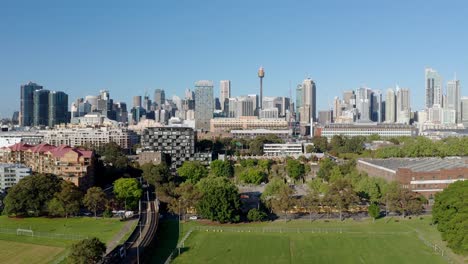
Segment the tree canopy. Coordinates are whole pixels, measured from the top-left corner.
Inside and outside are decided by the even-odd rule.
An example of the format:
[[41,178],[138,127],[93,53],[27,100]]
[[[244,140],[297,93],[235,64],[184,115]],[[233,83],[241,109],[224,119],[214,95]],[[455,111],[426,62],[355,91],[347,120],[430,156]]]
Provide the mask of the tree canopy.
[[449,247],[453,249],[453,251],[460,254],[467,255],[468,253],[468,181],[458,181],[451,184],[441,192],[436,194],[432,213],[433,217],[433,221],[437,224],[438,229],[442,234],[443,239],[447,241]]
[[211,162],[210,166],[211,172],[212,175],[218,177],[224,177],[229,178],[233,177],[234,173],[234,169],[230,161],[225,160],[225,161],[220,160],[216,160]]
[[106,200],[106,196],[103,190],[99,187],[92,187],[87,190],[87,192],[83,199],[83,203],[86,207],[90,211],[94,212],[95,217],[97,216],[97,212],[98,210],[102,210],[105,208]]
[[143,164],[141,168],[143,172],[142,174],[143,178],[150,184],[156,187],[173,180],[172,174],[170,173],[169,169],[166,164],[162,163],[157,165],[150,163]]
[[198,161],[187,161],[183,163],[183,164],[177,171],[178,175],[186,180],[190,181],[195,184],[196,183],[208,175],[208,171],[204,165],[203,165]]
[[52,175],[38,174],[36,175],[28,176],[20,180],[17,184],[10,188],[8,193],[4,200],[4,211],[7,215],[22,216],[27,215],[38,216],[48,212],[47,203],[53,198],[55,194],[61,190],[61,179]]
[[288,174],[291,179],[298,180],[303,178],[305,174],[305,166],[299,161],[295,159],[287,159],[286,165],[286,169]]
[[70,252],[71,252],[67,260],[68,263],[77,264],[91,264],[100,263],[102,260],[106,250],[106,245],[97,238],[94,238],[82,240],[72,245]]
[[197,185],[198,190],[201,192],[202,196],[196,206],[197,212],[205,218],[222,223],[231,222],[238,222],[240,219],[240,200],[238,191],[236,186],[227,179],[222,177],[208,177],[202,179]]
[[264,181],[266,177],[265,173],[261,170],[257,168],[255,168],[249,167],[242,171],[239,176],[240,180],[248,184],[253,184],[257,185]]
[[133,178],[122,178],[114,181],[114,192],[117,198],[125,203],[125,210],[128,208],[136,208],[138,201],[142,195],[142,190],[140,184],[137,179]]

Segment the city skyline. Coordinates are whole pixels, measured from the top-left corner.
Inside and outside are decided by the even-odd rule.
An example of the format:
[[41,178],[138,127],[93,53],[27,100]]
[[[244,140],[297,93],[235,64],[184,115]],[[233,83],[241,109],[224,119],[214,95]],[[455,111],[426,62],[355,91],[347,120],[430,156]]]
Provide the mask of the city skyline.
[[[0,69],[3,74],[0,83],[2,92],[1,117],[11,117],[12,113],[19,110],[18,87],[30,81],[43,85],[45,89],[65,91],[72,100],[105,89],[110,90],[117,101],[124,101],[130,105],[135,94],[143,94],[148,90],[163,89],[170,95],[182,95],[185,89],[192,88],[197,80],[206,79],[215,81],[215,94],[218,95],[219,80],[231,80],[232,96],[251,94],[258,89],[258,77],[256,73],[259,66],[265,67],[267,74],[263,81],[264,96],[289,96],[289,88],[294,91],[297,84],[309,76],[317,83],[317,110],[330,109],[334,98],[346,90],[354,90],[362,86],[383,91],[398,84],[416,93],[424,93],[424,68],[429,67],[436,69],[443,78],[443,86],[456,71],[461,83],[461,96],[465,95],[463,84],[468,78],[468,60],[463,45],[466,36],[459,34],[465,3],[461,2],[445,5],[441,3],[426,5],[422,1],[382,3],[339,3],[344,8],[334,9],[334,3],[312,3],[304,2],[295,4],[277,3],[251,3],[221,4],[207,1],[202,3],[187,3],[185,10],[180,10],[172,3],[145,3],[129,9],[140,14],[130,19],[125,14],[129,10],[119,3],[103,12],[99,11],[108,7],[105,2],[93,6],[83,3],[77,8],[64,3],[59,6],[8,4],[0,12],[0,26],[5,42],[0,43]],[[424,108],[424,98],[414,96],[411,107],[415,110]],[[314,10],[314,18],[296,15],[305,9]],[[200,11],[212,13],[213,17],[197,17],[197,23],[191,23]],[[429,20],[427,13],[441,13],[441,20]],[[460,36],[457,42],[443,41],[454,35]],[[431,35],[439,36],[426,42],[429,27]],[[172,18],[179,11],[181,19]],[[221,66],[216,65],[219,58],[223,58]],[[36,39],[35,45],[30,45],[30,39]],[[33,14],[39,19],[26,19]]]

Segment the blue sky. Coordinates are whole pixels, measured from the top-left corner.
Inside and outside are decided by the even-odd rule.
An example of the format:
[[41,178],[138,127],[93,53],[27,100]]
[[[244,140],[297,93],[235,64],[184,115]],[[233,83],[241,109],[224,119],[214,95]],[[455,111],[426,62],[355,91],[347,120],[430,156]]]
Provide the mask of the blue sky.
[[71,100],[91,94],[96,94],[102,89],[109,89],[112,98],[131,104],[132,95],[143,95],[147,89],[151,96],[156,88],[163,88],[170,97],[174,94],[181,96],[186,88],[192,88],[195,81],[202,79],[215,80],[217,96],[220,79],[231,79],[233,96],[258,92],[257,68],[265,66],[264,95],[288,96],[290,83],[294,93],[294,87],[309,75],[317,84],[318,109],[324,109],[344,90],[355,89],[362,85],[383,90],[395,85],[410,88],[413,109],[420,109],[424,104],[424,67],[429,66],[439,71],[447,82],[456,72],[462,86],[462,95],[468,95],[464,85],[468,78],[468,3],[464,1],[337,1],[333,0],[313,1],[187,1],[183,0],[129,1],[6,1],[1,2],[0,18],[0,116],[10,116],[14,110],[18,110],[20,85],[32,80],[51,90],[62,90],[69,94]]

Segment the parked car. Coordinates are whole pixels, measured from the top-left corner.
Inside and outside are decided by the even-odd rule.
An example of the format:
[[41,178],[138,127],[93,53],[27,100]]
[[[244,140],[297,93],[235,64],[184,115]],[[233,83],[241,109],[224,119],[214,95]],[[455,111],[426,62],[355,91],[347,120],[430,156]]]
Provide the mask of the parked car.
[[199,218],[196,216],[190,216],[189,219],[192,220],[196,220]]

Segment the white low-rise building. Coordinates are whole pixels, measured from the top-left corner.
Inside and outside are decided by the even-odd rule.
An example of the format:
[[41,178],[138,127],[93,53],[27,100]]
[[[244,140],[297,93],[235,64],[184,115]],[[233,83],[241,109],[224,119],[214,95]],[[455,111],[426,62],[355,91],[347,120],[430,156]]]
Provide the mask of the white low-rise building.
[[22,164],[12,164],[0,163],[0,190],[4,190],[13,186],[16,184],[23,178],[31,175],[31,168],[28,167]]
[[398,137],[405,136],[410,137],[417,136],[418,132],[417,128],[411,125],[401,124],[372,123],[371,123],[356,123],[352,124],[330,124],[322,126],[317,128],[316,134],[320,136],[326,137],[329,141],[334,135],[339,135],[348,137],[361,136],[370,136],[376,134],[383,138]]
[[302,155],[303,153],[303,147],[301,143],[286,143],[284,144],[264,144],[263,148],[264,154],[264,155],[269,156],[293,156]]

